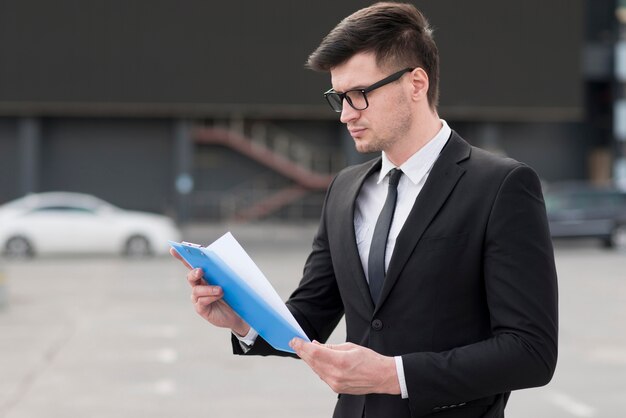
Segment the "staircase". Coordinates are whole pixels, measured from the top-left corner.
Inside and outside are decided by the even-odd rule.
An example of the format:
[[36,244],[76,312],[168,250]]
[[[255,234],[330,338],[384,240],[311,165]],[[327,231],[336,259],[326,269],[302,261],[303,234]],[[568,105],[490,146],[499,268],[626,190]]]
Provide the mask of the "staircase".
[[[292,184],[279,190],[270,192],[261,198],[253,202],[246,201],[236,207],[231,220],[243,222],[264,218],[295,202],[311,192],[326,190],[333,177],[334,166],[332,162],[327,165],[330,173],[321,173],[306,165],[305,162],[313,163],[312,152],[302,147],[295,147],[287,135],[270,138],[264,125],[254,125],[252,131],[256,133],[253,139],[241,133],[242,129],[235,130],[223,127],[198,127],[193,129],[192,136],[195,143],[225,146],[253,160],[292,181]],[[298,150],[298,158],[288,155],[288,151],[294,148]]]

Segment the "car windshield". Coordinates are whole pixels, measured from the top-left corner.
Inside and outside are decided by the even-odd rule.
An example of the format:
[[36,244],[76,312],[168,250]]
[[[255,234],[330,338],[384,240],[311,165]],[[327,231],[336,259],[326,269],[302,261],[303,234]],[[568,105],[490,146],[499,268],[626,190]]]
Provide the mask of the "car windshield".
[[61,205],[46,205],[48,206],[43,206],[32,209],[29,213],[48,213],[52,212],[57,213],[77,213],[94,214],[97,210],[97,208],[90,208],[81,206]]

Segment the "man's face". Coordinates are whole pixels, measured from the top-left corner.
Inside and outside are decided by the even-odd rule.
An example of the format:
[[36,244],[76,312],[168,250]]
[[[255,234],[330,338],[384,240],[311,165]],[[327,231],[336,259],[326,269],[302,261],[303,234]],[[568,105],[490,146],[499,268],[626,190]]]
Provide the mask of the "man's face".
[[[410,98],[403,80],[404,76],[398,80],[366,94],[369,105],[365,110],[355,110],[344,100],[340,119],[346,126],[354,140],[357,151],[362,152],[377,152],[384,151],[389,152],[398,143],[405,140],[411,128],[414,118],[410,104]],[[341,93],[349,90],[365,88],[381,80],[399,69],[383,70],[377,66],[374,54],[368,53],[361,53],[354,56],[344,63],[331,69],[331,80],[333,89]]]

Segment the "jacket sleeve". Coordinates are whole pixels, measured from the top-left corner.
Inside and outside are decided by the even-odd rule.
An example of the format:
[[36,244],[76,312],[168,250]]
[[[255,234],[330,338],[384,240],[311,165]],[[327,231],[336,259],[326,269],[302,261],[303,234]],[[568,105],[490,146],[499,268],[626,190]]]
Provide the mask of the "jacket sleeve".
[[557,358],[558,310],[557,305],[557,280],[552,246],[539,179],[528,166],[518,165],[505,176],[494,200],[485,233],[483,259],[484,284],[491,322],[492,337],[483,341],[442,352],[421,352],[404,355],[403,360],[411,410],[413,415],[421,415],[437,410],[443,405],[450,405],[525,388],[545,385],[550,381],[555,369]]

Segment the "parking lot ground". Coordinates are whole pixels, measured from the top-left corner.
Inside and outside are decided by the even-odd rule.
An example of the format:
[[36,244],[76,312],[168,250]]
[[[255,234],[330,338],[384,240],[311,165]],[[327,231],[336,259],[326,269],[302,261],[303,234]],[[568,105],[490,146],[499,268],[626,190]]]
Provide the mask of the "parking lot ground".
[[[193,311],[182,266],[169,257],[140,260],[94,257],[86,258],[49,258],[1,263],[9,303],[0,312],[0,418],[115,417],[123,418],[198,417],[330,417],[337,396],[300,361],[282,358],[242,358],[231,355],[228,332],[207,326]],[[557,243],[556,254],[560,291],[560,356],[556,375],[548,387],[514,392],[507,410],[507,418],[546,417],[553,418],[580,417],[623,418],[626,407],[626,282],[626,251],[605,251],[593,242]],[[295,226],[274,225],[240,226],[196,226],[186,231],[185,239],[205,244],[231,229],[284,299],[297,284],[315,229],[313,225]],[[331,339],[336,342],[344,341],[344,329],[341,325]]]

